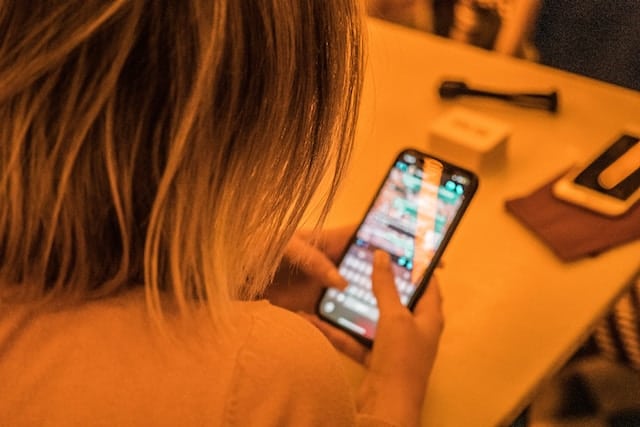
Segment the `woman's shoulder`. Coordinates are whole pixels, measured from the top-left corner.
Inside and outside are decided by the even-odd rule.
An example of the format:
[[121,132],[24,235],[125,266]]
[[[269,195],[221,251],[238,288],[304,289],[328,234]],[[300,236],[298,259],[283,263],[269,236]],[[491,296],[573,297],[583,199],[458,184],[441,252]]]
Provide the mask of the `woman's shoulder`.
[[245,306],[241,309],[251,316],[252,320],[252,332],[253,338],[258,338],[262,345],[279,343],[284,344],[289,348],[292,346],[304,346],[317,351],[335,353],[329,341],[311,324],[301,316],[293,312],[274,305],[265,300],[247,303],[240,303]]
[[[206,419],[225,419],[227,425],[318,425],[332,418],[345,420],[344,425],[352,424],[355,407],[337,354],[321,334],[301,317],[265,302],[239,302],[234,304],[237,323],[230,346],[218,346],[214,341],[188,349],[177,346],[161,348],[156,340],[149,337],[143,296],[134,294],[123,300],[114,299],[63,312],[45,314],[19,310],[0,316],[0,343],[6,350],[0,358],[0,372],[12,387],[13,393],[0,406],[0,416],[19,421],[36,406],[42,417],[63,422],[69,414],[64,403],[87,410],[74,412],[75,419],[90,421],[105,414],[120,420],[158,421],[179,420],[197,423]],[[31,399],[29,390],[38,390],[38,395],[50,396],[45,400]],[[188,413],[170,408],[191,408]]]
[[245,308],[250,315],[251,325],[238,355],[239,363],[251,369],[258,369],[265,375],[272,376],[274,380],[278,379],[279,374],[290,370],[286,376],[288,381],[305,382],[317,380],[320,370],[324,374],[343,375],[341,361],[335,349],[318,329],[302,317],[295,313],[263,301],[250,304]]
[[232,387],[227,406],[226,416],[229,424],[249,424],[259,421],[261,417],[272,420],[274,425],[320,425],[324,422],[330,422],[334,425],[354,425],[356,410],[354,400],[339,356],[325,337],[310,323],[296,314],[261,301],[247,308],[251,313],[252,325],[243,347],[239,352]]

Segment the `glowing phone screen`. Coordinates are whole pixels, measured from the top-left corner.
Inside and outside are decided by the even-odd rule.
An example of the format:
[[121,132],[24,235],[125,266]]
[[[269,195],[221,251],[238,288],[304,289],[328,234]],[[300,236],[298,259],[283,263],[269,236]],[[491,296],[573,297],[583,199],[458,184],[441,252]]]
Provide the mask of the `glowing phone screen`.
[[349,284],[345,291],[329,288],[318,305],[320,314],[349,331],[369,339],[373,339],[379,314],[371,288],[372,259],[374,250],[381,249],[390,254],[397,288],[402,302],[406,305],[410,303],[446,233],[467,198],[471,196],[475,188],[472,177],[465,171],[451,169],[435,159],[417,157],[412,154],[405,153],[397,159],[341,261],[339,271]]

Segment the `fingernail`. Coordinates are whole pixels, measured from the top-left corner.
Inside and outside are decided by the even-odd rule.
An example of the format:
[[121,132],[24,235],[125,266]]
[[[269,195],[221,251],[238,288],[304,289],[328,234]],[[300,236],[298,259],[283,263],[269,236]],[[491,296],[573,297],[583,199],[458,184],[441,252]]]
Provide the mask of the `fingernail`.
[[386,267],[389,263],[389,255],[385,252],[381,250],[376,250],[374,253],[374,262],[377,266],[382,267]]
[[327,282],[333,287],[340,289],[344,289],[349,285],[345,278],[341,276],[337,270],[332,269],[328,271],[326,276]]

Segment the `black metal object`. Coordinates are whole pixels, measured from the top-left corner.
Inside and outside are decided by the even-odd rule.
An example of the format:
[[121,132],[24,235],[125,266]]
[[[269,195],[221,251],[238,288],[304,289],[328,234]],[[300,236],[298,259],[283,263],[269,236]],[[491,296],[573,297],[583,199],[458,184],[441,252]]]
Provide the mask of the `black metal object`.
[[541,109],[554,113],[558,112],[558,94],[556,90],[549,93],[503,93],[472,88],[462,81],[446,80],[441,83],[438,93],[442,99],[451,99],[463,96],[487,97],[502,100],[523,107]]

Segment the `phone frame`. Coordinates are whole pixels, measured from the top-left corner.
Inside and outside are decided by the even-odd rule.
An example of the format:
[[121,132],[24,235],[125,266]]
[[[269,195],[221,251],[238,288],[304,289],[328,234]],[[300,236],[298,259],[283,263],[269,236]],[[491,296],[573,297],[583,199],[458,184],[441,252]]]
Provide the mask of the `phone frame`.
[[629,136],[639,140],[636,144],[640,144],[640,129],[635,126],[627,126],[618,133],[615,138],[602,147],[592,156],[586,161],[574,166],[563,176],[552,185],[552,194],[557,198],[588,209],[595,212],[611,217],[615,217],[620,216],[627,212],[640,198],[640,186],[625,200],[604,194],[588,187],[574,182],[575,179],[624,136]]
[[[443,160],[436,156],[431,155],[414,148],[405,148],[395,156],[385,175],[354,232],[350,238],[336,265],[341,265],[349,250],[356,240],[358,232],[375,204],[388,179],[391,172],[398,161],[402,159],[404,155],[408,154],[422,160],[427,159],[432,159],[441,163],[445,169],[453,169],[468,177],[470,181],[465,190],[465,196],[460,207],[456,212],[450,224],[442,237],[438,247],[416,286],[416,289],[406,305],[412,311],[425,290],[431,277],[451,239],[479,186],[479,180],[477,174],[467,169]],[[321,304],[329,288],[325,288],[316,304],[316,313],[319,318],[347,333],[366,346],[371,347],[374,341],[339,324],[331,318],[324,315],[321,310]]]

